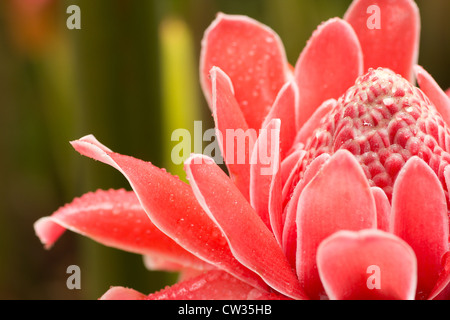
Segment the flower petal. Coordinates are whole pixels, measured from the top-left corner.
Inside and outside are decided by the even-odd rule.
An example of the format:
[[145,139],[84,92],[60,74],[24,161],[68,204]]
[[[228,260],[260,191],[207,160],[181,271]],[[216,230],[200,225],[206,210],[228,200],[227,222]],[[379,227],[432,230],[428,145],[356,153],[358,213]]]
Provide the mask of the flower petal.
[[357,160],[349,151],[342,149],[336,152],[304,189],[299,198],[297,216],[297,273],[301,284],[310,298],[318,298],[322,293],[322,288],[316,266],[316,258],[317,248],[322,240],[339,230],[358,230],[376,227],[376,211],[375,202],[365,175]]
[[294,144],[299,143],[306,143],[307,139],[312,136],[315,129],[318,128],[321,121],[326,114],[336,106],[337,102],[335,99],[330,99],[323,102],[314,112],[309,119],[305,122],[296,135]]
[[281,120],[280,145],[280,157],[282,161],[286,156],[291,147],[297,133],[296,126],[296,117],[294,115],[298,112],[299,98],[299,93],[298,88],[295,82],[291,81],[282,87],[274,103],[274,104],[262,125],[263,128],[267,126],[270,121],[277,118]]
[[211,269],[210,265],[188,252],[160,231],[150,220],[140,204],[134,192],[128,192],[124,190],[111,190],[107,191],[99,190],[94,193],[88,193],[61,208],[50,216],[39,219],[35,224],[36,233],[46,248],[50,248],[66,228],[93,239],[98,242],[108,246],[135,253],[152,256],[169,263],[174,263],[199,269]]
[[[153,271],[161,271],[178,272],[182,271],[186,269],[186,266],[180,264],[175,262],[169,261],[162,259],[158,256],[143,255],[143,259],[144,265],[148,270]],[[215,268],[210,265],[210,269]],[[199,273],[198,269],[194,269],[192,270],[197,270]]]
[[336,232],[321,243],[317,253],[317,263],[318,271],[328,297],[333,300],[414,300],[417,278],[417,262],[413,250],[401,239],[391,234],[373,229],[368,229],[357,232],[345,231]]
[[329,154],[324,153],[314,159],[305,171],[303,179],[295,186],[294,191],[286,207],[286,214],[282,238],[282,246],[285,254],[292,267],[295,267],[296,261],[297,235],[297,226],[296,222],[298,201],[305,186],[312,180],[322,167],[330,158]]
[[450,252],[447,252],[442,259],[442,265],[443,267],[441,271],[438,279],[435,285],[428,298],[428,299],[441,300],[450,300]]
[[213,112],[216,128],[216,134],[223,156],[231,177],[245,197],[249,200],[250,153],[253,148],[258,133],[254,130],[249,130],[248,126],[234,96],[232,84],[227,75],[219,68],[213,67],[210,72],[212,84],[212,98]]
[[257,289],[241,281],[222,271],[210,271],[201,275],[166,288],[156,293],[148,295],[148,299],[153,300],[245,300],[249,299],[254,300],[273,300],[284,299],[283,296],[272,293],[268,293]]
[[300,95],[300,101],[299,112],[296,125],[300,128],[324,101],[331,98],[336,99],[355,83],[358,76],[362,74],[363,68],[363,58],[359,42],[355,32],[347,22],[338,18],[333,18],[321,24],[312,36],[299,58],[295,67],[295,79],[299,87]]
[[417,257],[418,265],[418,277],[417,298],[426,298],[435,285],[441,270],[441,258],[448,249],[449,224],[447,213],[447,207],[445,195],[440,182],[431,168],[420,158],[414,156],[409,159],[399,173],[394,185],[392,203],[391,232],[403,239],[413,248]]
[[251,270],[260,275],[263,280],[273,288],[281,293],[294,298],[304,298],[295,275],[274,236],[225,173],[216,165],[212,159],[202,155],[192,155],[185,163],[185,169],[189,180],[196,196],[203,208],[221,229],[226,236],[231,249],[234,255],[240,262]]
[[291,174],[292,171],[298,162],[305,156],[306,152],[305,150],[297,150],[295,151],[294,151],[290,154],[281,162],[280,171],[281,179],[283,187]]
[[99,300],[148,300],[148,297],[146,295],[139,292],[133,289],[117,286],[113,287],[112,287],[104,294],[102,296]]
[[391,210],[391,206],[388,198],[385,192],[381,188],[377,187],[371,187],[371,190],[374,197],[376,206],[377,214],[377,229],[388,232],[389,230],[389,226]]
[[[250,167],[250,203],[256,212],[269,229],[273,231],[278,240],[281,235],[281,181],[279,176],[280,158],[280,129],[281,123],[280,119],[272,119],[261,131],[252,153]],[[279,206],[274,202],[279,201]]]
[[424,92],[434,105],[443,118],[447,125],[450,125],[450,98],[446,94],[439,86],[433,78],[422,66],[416,65],[414,69],[420,89]]
[[399,0],[395,1],[387,0],[380,0],[375,2],[371,0],[355,0],[350,6],[343,18],[351,24],[359,38],[364,56],[364,72],[371,68],[376,68],[381,67],[388,68],[401,75],[412,82],[413,78],[413,72],[412,67],[417,61],[418,57],[420,30],[420,15],[417,5],[411,0]]
[[268,113],[280,89],[288,80],[290,73],[283,45],[277,34],[268,27],[246,16],[234,15],[227,15],[220,13],[215,20],[206,31],[202,43],[200,66],[201,84],[208,101],[211,95],[211,85],[208,78],[210,69],[214,66],[220,67],[230,78],[235,87],[236,99],[250,128],[259,129],[264,119]]
[[205,261],[236,276],[243,281],[260,288],[267,287],[259,277],[243,266],[234,258],[226,241],[220,230],[200,207],[189,185],[168,173],[164,170],[156,167],[149,163],[127,156],[112,152],[96,140],[94,136],[90,135],[72,142],[73,147],[82,154],[112,166],[118,170],[126,177],[136,194],[142,206],[155,226],[185,249]]

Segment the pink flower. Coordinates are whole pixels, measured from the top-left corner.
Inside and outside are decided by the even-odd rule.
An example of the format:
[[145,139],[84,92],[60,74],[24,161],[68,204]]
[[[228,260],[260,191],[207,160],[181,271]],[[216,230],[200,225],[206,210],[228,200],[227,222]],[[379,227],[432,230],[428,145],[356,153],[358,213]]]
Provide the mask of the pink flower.
[[[79,153],[115,167],[128,179],[133,191],[113,190],[89,193],[36,222],[35,231],[47,248],[67,229],[81,233],[106,245],[145,255],[148,266],[157,269],[181,271],[187,280],[148,296],[127,288],[113,287],[101,298],[108,299],[413,299],[449,299],[450,284],[448,194],[450,153],[450,99],[423,68],[416,66],[419,37],[419,13],[413,1],[378,1],[375,8],[369,0],[354,0],[343,20],[336,18],[326,21],[316,29],[293,69],[288,63],[280,39],[272,30],[247,17],[220,14],[204,34],[200,66],[201,83],[214,117],[217,133],[233,130],[263,129],[251,148],[229,142],[230,136],[218,133],[220,146],[229,171],[229,177],[207,156],[194,154],[184,163],[190,185],[147,162],[113,152],[90,135],[71,143]],[[367,13],[369,7],[383,16],[380,25],[367,19],[377,18]],[[269,165],[258,158],[259,150],[268,150],[271,161]],[[233,161],[238,154],[244,155],[245,162]],[[412,84],[416,76],[421,90]]]

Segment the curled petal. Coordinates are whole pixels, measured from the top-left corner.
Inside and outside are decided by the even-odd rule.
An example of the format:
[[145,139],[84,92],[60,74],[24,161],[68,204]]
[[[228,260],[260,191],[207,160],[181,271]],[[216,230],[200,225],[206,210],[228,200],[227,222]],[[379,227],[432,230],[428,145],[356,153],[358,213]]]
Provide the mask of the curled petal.
[[282,185],[283,187],[286,183],[286,182],[291,174],[292,171],[298,162],[303,158],[306,153],[306,151],[302,150],[297,150],[295,151],[294,151],[282,161],[280,167],[280,172]]
[[395,1],[387,0],[380,0],[375,2],[371,0],[354,0],[347,11],[344,17],[352,26],[357,33],[364,55],[364,72],[370,68],[376,68],[381,67],[388,68],[401,75],[412,82],[413,78],[413,72],[412,67],[417,62],[419,45],[420,29],[420,15],[417,5],[411,0],[399,0]]
[[258,276],[240,264],[233,256],[221,231],[201,208],[194,195],[190,186],[163,170],[154,166],[150,163],[113,152],[96,140],[91,134],[76,141],[71,142],[73,147],[82,154],[112,166],[121,172],[128,180],[148,216],[155,226],[185,249],[205,261],[231,273],[240,279],[260,288],[267,288]]
[[47,248],[51,247],[64,230],[68,229],[93,239],[105,245],[131,252],[151,256],[167,263],[174,263],[200,269],[209,269],[210,265],[188,252],[163,233],[151,222],[134,193],[123,190],[113,190],[105,191],[99,190],[94,193],[88,193],[59,209],[53,215],[39,219],[35,224],[35,229],[38,236]]
[[322,293],[322,286],[317,272],[316,261],[317,246],[327,237],[340,230],[356,230],[372,228],[376,228],[376,211],[375,202],[365,175],[357,160],[349,151],[342,149],[337,151],[303,190],[298,201],[297,222],[297,272],[299,279],[307,294],[311,298],[318,298]]
[[[281,182],[279,173],[280,161],[280,131],[281,121],[278,119],[273,119],[262,129],[252,153],[250,168],[250,203],[260,217],[269,229],[273,231],[276,237],[280,237],[281,231]],[[279,206],[274,202],[279,201]]]
[[281,293],[293,298],[305,298],[301,291],[296,277],[274,236],[225,173],[216,165],[212,159],[202,155],[194,155],[185,161],[185,168],[187,175],[198,201],[211,218],[221,229],[226,236],[231,249],[235,257],[244,265],[259,275],[270,286]]
[[356,34],[350,25],[346,22],[338,18],[333,18],[321,24],[312,36],[299,58],[295,67],[295,79],[298,85],[300,93],[300,100],[299,111],[297,121],[297,127],[300,128],[324,101],[331,98],[337,99],[341,95],[350,87],[354,84],[358,76],[362,74],[363,68],[363,59],[360,45]]
[[274,104],[262,125],[263,128],[267,126],[270,121],[274,119],[281,119],[280,146],[280,158],[283,160],[292,146],[292,142],[294,141],[296,134],[296,120],[295,114],[298,113],[299,103],[299,93],[298,88],[295,82],[291,81],[282,87],[274,103]]
[[434,105],[443,118],[447,125],[450,125],[450,98],[446,94],[439,86],[433,78],[423,67],[416,65],[414,69],[420,89],[424,92]]
[[324,153],[313,160],[306,170],[303,178],[295,187],[291,198],[290,199],[286,208],[286,217],[283,225],[284,225],[282,240],[282,246],[286,256],[293,267],[295,267],[296,259],[297,237],[297,226],[296,222],[297,214],[298,201],[305,186],[312,180],[322,167],[330,158],[329,154]]
[[202,47],[200,63],[200,71],[202,88],[209,102],[211,90],[211,85],[208,78],[210,69],[214,66],[221,68],[230,78],[235,87],[235,95],[238,103],[250,128],[259,129],[264,119],[268,113],[280,89],[288,80],[290,72],[282,42],[276,33],[268,27],[246,16],[234,15],[227,15],[220,13],[205,33],[202,43]]
[[441,258],[448,249],[448,240],[449,232],[446,200],[442,185],[433,171],[423,160],[414,156],[409,159],[399,173],[393,189],[391,224],[391,231],[409,244],[416,254],[418,263],[418,277],[417,298],[426,298],[435,285],[441,270]]
[[389,231],[389,226],[391,210],[391,206],[388,198],[385,192],[381,188],[377,187],[371,187],[372,193],[374,197],[376,206],[377,214],[377,229],[384,231]]
[[236,279],[227,273],[222,271],[210,271],[193,278],[166,288],[156,293],[148,295],[148,299],[153,300],[275,300],[284,299],[286,298],[278,294],[264,292]]
[[428,298],[428,299],[441,300],[450,300],[450,252],[447,252],[442,259],[442,266],[443,266],[438,279],[435,285]]
[[356,232],[342,231],[337,232],[326,239],[320,244],[317,254],[317,263],[319,274],[328,297],[333,300],[414,300],[417,281],[417,262],[413,250],[402,240],[392,234],[373,229]]
[[249,195],[250,153],[256,140],[257,134],[256,130],[249,130],[247,123],[238,105],[233,93],[233,86],[228,76],[219,67],[213,67],[210,74],[212,83],[212,96],[213,112],[218,140],[227,167],[234,182],[248,200]]
[[294,144],[299,143],[306,143],[307,139],[312,136],[315,129],[318,128],[321,121],[328,112],[329,112],[336,106],[337,102],[335,99],[329,99],[322,103],[319,108],[317,108],[308,120],[303,125],[296,135]]
[[113,287],[112,287],[104,294],[102,296],[99,300],[148,300],[147,296],[133,289],[117,286]]

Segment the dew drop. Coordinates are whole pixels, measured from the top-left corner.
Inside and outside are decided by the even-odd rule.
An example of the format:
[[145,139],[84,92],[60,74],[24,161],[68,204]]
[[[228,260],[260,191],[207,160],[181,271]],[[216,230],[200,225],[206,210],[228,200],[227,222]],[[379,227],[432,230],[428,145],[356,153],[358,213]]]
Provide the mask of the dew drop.
[[384,100],[383,98],[383,103],[385,106],[389,106],[394,104],[394,99],[392,98],[385,98]]

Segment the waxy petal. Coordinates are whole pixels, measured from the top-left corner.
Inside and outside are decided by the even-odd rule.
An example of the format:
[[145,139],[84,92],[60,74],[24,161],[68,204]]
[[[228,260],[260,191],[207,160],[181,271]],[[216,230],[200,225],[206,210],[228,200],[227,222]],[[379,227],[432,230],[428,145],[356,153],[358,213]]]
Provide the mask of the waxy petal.
[[79,233],[107,246],[131,252],[154,257],[166,263],[174,263],[199,269],[211,269],[210,265],[188,252],[163,233],[151,222],[134,193],[123,190],[113,190],[105,191],[99,190],[94,193],[88,193],[59,209],[53,215],[39,219],[35,224],[36,233],[47,249],[51,247],[65,229]]
[[363,68],[363,58],[359,42],[355,32],[347,22],[338,18],[333,18],[321,24],[312,36],[299,58],[295,67],[295,79],[298,85],[300,93],[300,103],[297,124],[299,129],[325,100],[332,98],[336,99],[355,83],[358,76],[362,74]]
[[267,126],[270,121],[274,119],[281,119],[280,146],[280,157],[282,161],[285,158],[291,148],[297,132],[296,123],[296,118],[295,114],[298,112],[299,104],[299,93],[298,88],[295,82],[291,81],[282,87],[275,101],[273,106],[262,125],[263,128]]
[[428,299],[441,300],[450,300],[450,252],[447,252],[442,259],[442,266],[443,266],[438,279],[435,286],[429,295]]
[[304,189],[299,198],[297,216],[297,232],[298,236],[297,251],[297,275],[308,296],[315,299],[322,294],[322,288],[316,266],[316,258],[317,248],[324,239],[339,230],[358,230],[376,227],[376,212],[375,201],[365,175],[357,160],[349,151],[342,149],[336,152]]
[[[273,231],[278,240],[281,236],[281,183],[279,171],[280,165],[280,131],[281,121],[278,119],[273,119],[262,129],[252,153],[250,168],[250,203],[256,212],[269,229]],[[274,202],[279,201],[278,205]]]
[[418,277],[417,298],[426,298],[433,288],[441,270],[441,258],[448,249],[449,223],[447,213],[447,207],[445,195],[441,184],[434,172],[423,160],[415,156],[409,159],[399,173],[393,189],[391,224],[391,232],[403,239],[411,246],[417,256],[418,266]]
[[307,139],[312,135],[315,129],[319,127],[321,121],[328,112],[329,112],[336,106],[337,102],[335,99],[329,99],[322,103],[320,106],[303,125],[296,135],[294,144],[299,143],[306,143]]
[[375,200],[377,213],[377,229],[388,232],[390,230],[389,227],[391,210],[391,206],[388,198],[385,192],[381,188],[377,187],[372,187],[371,189]]
[[298,206],[298,201],[305,186],[312,180],[322,167],[330,158],[330,154],[322,154],[313,160],[306,170],[305,173],[304,178],[297,184],[286,208],[286,213],[282,238],[282,246],[285,254],[292,266],[295,267],[296,259],[297,237],[297,222],[296,222]]
[[417,262],[413,250],[402,240],[392,234],[373,229],[356,232],[342,231],[337,232],[326,239],[320,244],[317,254],[317,263],[318,271],[328,297],[333,300],[414,300],[417,281]]
[[419,11],[416,4],[411,0],[399,0],[395,1],[387,0],[380,0],[375,2],[371,0],[355,0],[350,6],[344,17],[352,26],[358,36],[364,56],[364,72],[371,68],[376,68],[381,67],[388,68],[401,75],[412,82],[413,78],[412,66],[417,62],[419,45],[420,29],[420,18]]
[[194,155],[185,161],[185,168],[187,175],[198,201],[211,218],[221,229],[226,236],[231,249],[235,257],[244,265],[261,276],[262,279],[274,289],[287,296],[301,299],[305,298],[301,290],[296,277],[274,236],[225,173],[216,165],[212,159],[202,155]]
[[288,155],[282,162],[280,168],[280,172],[282,184],[283,186],[287,183],[286,182],[291,174],[292,171],[298,162],[302,159],[306,152],[307,151],[301,150],[297,150]]
[[150,163],[127,156],[112,152],[96,140],[94,136],[90,135],[72,142],[72,146],[79,152],[84,155],[112,166],[118,170],[126,177],[136,194],[142,206],[153,223],[164,233],[185,249],[205,261],[234,275],[238,278],[250,284],[263,289],[267,287],[259,277],[239,263],[233,256],[221,231],[201,208],[194,195],[190,186],[163,170],[154,166]]
[[200,75],[202,87],[209,103],[211,95],[211,85],[208,78],[210,69],[214,66],[221,68],[230,77],[235,89],[235,95],[238,103],[250,128],[259,129],[274,102],[279,90],[288,80],[290,73],[283,45],[278,35],[268,27],[246,16],[234,15],[227,15],[220,13],[215,20],[206,31],[203,39],[200,63]]
[[141,293],[133,289],[117,286],[113,287],[112,287],[98,299],[101,300],[148,300],[148,299],[147,295]]
[[232,83],[226,74],[219,68],[213,67],[210,74],[212,83],[212,100],[214,120],[215,120],[216,134],[220,148],[231,177],[235,183],[247,199],[249,199],[249,195],[250,155],[257,137],[257,132],[254,130],[249,130],[248,126],[234,96]]
[[416,65],[414,69],[420,89],[424,92],[434,105],[448,126],[450,125],[450,99],[447,95],[439,86],[433,78],[423,67]]
[[211,271],[164,289],[158,292],[149,295],[147,299],[154,300],[274,300],[285,299],[283,296],[272,293],[268,293],[257,289],[241,281],[222,271]]

